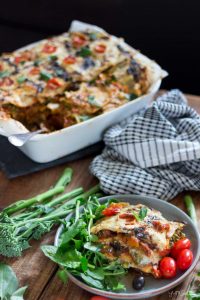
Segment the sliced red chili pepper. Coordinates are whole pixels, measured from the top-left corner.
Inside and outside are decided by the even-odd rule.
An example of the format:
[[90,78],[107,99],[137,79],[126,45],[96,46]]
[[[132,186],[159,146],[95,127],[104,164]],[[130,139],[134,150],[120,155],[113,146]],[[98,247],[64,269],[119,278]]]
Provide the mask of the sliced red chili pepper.
[[57,48],[57,47],[53,45],[46,43],[48,44],[45,44],[42,51],[45,53],[50,54],[55,52]]
[[29,73],[29,74],[34,75],[38,75],[40,73],[40,69],[36,67],[35,67],[31,69]]
[[105,216],[110,216],[115,215],[120,212],[120,211],[122,207],[120,204],[116,203],[113,203],[110,205],[102,211],[102,214]]
[[47,83],[47,87],[50,89],[56,89],[60,87],[61,85],[62,87],[62,83],[57,80],[59,79],[55,78],[50,78],[52,79],[49,79]]
[[76,62],[76,58],[73,56],[70,55],[66,57],[63,61],[65,64],[74,64]]
[[94,52],[100,53],[104,53],[106,49],[106,46],[103,44],[100,44],[96,45],[94,49],[96,51]]
[[74,36],[72,41],[74,46],[77,47],[83,46],[86,42],[86,40],[84,36],[76,35]]

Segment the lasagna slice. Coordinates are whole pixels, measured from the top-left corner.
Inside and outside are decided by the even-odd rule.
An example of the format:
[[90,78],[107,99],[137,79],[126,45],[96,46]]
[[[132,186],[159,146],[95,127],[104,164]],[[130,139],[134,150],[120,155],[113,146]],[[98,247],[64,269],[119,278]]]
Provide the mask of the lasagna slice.
[[[169,253],[172,246],[175,241],[183,236],[182,230],[184,226],[182,223],[170,221],[166,220],[159,211],[152,209],[140,204],[132,205],[125,203],[120,203],[116,204],[111,204],[111,208],[116,205],[121,209],[114,215],[106,216],[101,219],[92,227],[91,232],[98,236],[98,243],[102,244],[101,252],[106,256],[108,260],[119,260],[122,265],[127,268],[133,268],[142,271],[142,272],[151,274],[155,277],[159,277],[159,273],[158,268],[160,260]],[[139,216],[143,214],[143,218]]]

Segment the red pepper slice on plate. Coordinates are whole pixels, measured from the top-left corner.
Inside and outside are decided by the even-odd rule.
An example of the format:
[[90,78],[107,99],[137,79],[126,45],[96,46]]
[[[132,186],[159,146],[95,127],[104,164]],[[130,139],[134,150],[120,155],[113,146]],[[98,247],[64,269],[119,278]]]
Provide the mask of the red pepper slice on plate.
[[106,48],[107,47],[103,44],[100,44],[96,45],[94,49],[96,51],[94,52],[100,53],[101,53],[101,54],[105,52]]
[[45,44],[42,50],[42,52],[49,54],[54,53],[56,51],[57,47],[53,45],[46,43],[48,44]]
[[65,58],[64,58],[63,62],[66,64],[74,64],[76,62],[76,58],[73,56],[70,55],[68,56]]
[[106,208],[102,211],[102,214],[105,216],[111,216],[115,215],[120,212],[120,211],[122,207],[122,205],[118,203],[113,203],[111,204]]
[[59,81],[57,78],[52,78],[48,80],[47,85],[48,88],[53,90],[58,88],[62,86],[62,83],[60,82]]

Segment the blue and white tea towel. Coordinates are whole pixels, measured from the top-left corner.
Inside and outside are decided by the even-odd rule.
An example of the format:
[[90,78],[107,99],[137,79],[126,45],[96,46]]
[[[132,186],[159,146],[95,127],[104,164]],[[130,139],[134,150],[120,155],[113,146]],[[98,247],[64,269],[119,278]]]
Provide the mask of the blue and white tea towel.
[[187,105],[187,101],[183,94],[178,90],[172,90],[157,99],[150,107],[120,124],[111,127],[105,134],[104,139],[106,146],[102,154],[96,157],[93,161],[90,168],[91,172],[100,180],[100,184],[103,191],[110,194],[140,194],[158,197],[164,200],[169,200],[183,190],[200,190],[200,117],[195,110]]

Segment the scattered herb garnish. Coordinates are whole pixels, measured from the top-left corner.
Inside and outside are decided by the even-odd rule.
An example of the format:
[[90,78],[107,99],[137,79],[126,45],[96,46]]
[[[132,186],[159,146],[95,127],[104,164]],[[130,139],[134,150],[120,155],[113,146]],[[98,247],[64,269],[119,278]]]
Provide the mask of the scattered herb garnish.
[[0,299],[3,300],[23,300],[24,298],[23,296],[25,291],[27,288],[27,286],[19,288],[19,286],[17,278],[14,272],[11,267],[3,263],[0,263]]
[[17,78],[17,82],[20,84],[24,82],[26,79],[26,77],[25,76],[21,76]]
[[58,59],[58,56],[56,55],[52,55],[48,57],[50,58],[50,60],[54,61]]
[[100,107],[96,100],[94,96],[90,95],[88,97],[88,101],[91,105],[96,107]]
[[138,222],[143,220],[146,216],[148,211],[146,207],[142,207],[137,215],[136,211],[135,213],[134,211],[132,212],[134,216]]
[[40,79],[46,81],[50,80],[52,77],[52,75],[51,74],[44,71],[41,71],[40,74]]
[[193,221],[196,226],[198,226],[197,218],[196,213],[195,207],[193,201],[192,197],[188,195],[186,195],[184,199],[187,210],[189,215]]
[[129,94],[128,95],[128,100],[131,101],[137,98],[137,97],[138,96],[133,93]]
[[116,291],[125,290],[124,286],[120,281],[122,277],[126,272],[126,271],[117,260],[110,262],[107,259],[101,252],[101,245],[97,243],[98,237],[92,234],[91,233],[91,228],[98,219],[102,217],[102,212],[110,203],[110,201],[102,205],[98,200],[98,196],[90,196],[87,201],[82,212],[80,212],[79,207],[80,203],[77,203],[75,214],[64,225],[64,229],[60,237],[59,246],[49,246],[51,245],[42,246],[42,250],[46,256],[61,266],[62,270],[59,276],[62,280],[66,280],[66,273],[63,279],[63,269],[80,278],[89,285],[95,288]]
[[77,53],[77,55],[83,57],[87,57],[91,55],[92,53],[92,51],[87,47],[82,47]]
[[0,74],[0,78],[8,77],[10,74],[10,72],[8,71],[1,71]]

